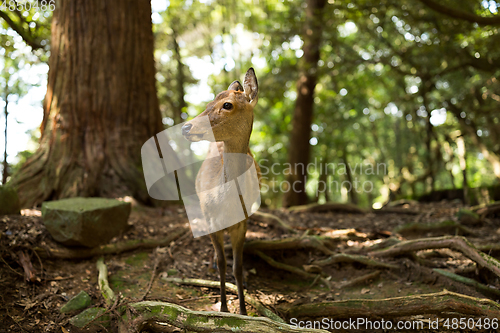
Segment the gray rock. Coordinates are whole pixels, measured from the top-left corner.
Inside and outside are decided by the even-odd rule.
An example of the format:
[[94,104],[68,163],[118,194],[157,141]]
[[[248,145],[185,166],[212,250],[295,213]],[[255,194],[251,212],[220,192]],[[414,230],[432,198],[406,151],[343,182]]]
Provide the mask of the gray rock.
[[118,200],[101,198],[70,198],[56,201],[44,202],[42,205],[42,213],[43,221],[48,231],[56,241],[68,246],[79,246],[94,247],[108,243],[114,237],[125,231],[129,228],[127,222],[131,209],[130,203],[124,202]]
[[82,290],[82,291],[71,299],[63,306],[61,307],[60,311],[61,313],[65,313],[74,311],[78,310],[82,310],[88,307],[91,303],[91,297],[86,292]]
[[0,186],[0,215],[15,214],[20,214],[20,204],[18,196],[16,191],[12,187],[6,186]]

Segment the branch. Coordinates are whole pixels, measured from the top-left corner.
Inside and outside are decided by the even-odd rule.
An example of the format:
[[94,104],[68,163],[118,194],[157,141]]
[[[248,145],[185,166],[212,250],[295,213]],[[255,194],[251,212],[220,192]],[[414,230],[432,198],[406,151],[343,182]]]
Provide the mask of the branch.
[[[181,279],[179,278],[165,277],[161,279],[162,281],[176,283],[186,285],[190,285],[206,287],[213,288],[220,288],[220,282],[216,281],[212,281],[197,279],[189,279],[185,278]],[[244,290],[245,301],[256,309],[258,313],[267,317],[277,322],[285,323],[282,318],[281,318],[272,312],[268,309],[259,301],[245,291]],[[234,284],[226,282],[226,289],[236,294],[238,293],[238,289]]]
[[440,13],[450,17],[459,19],[467,21],[472,23],[476,23],[483,26],[486,25],[500,25],[500,16],[486,17],[481,16],[468,12],[463,11],[458,9],[448,7],[441,4],[437,3],[432,0],[418,0],[430,8]]
[[27,44],[32,47],[33,50],[39,49],[43,49],[43,46],[37,41],[26,31],[20,26],[15,23],[5,12],[1,11],[0,12],[0,17],[4,19],[9,26],[21,36],[26,43]]

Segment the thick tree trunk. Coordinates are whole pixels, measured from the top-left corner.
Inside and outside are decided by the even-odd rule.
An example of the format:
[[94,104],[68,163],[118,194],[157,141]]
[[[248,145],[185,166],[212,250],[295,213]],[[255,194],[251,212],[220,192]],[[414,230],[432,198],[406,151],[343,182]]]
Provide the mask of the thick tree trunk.
[[140,151],[144,141],[163,129],[156,94],[150,0],[58,0],[53,17],[51,51],[49,66],[48,87],[44,103],[44,116],[41,128],[40,146],[36,152],[13,177],[12,185],[16,186],[23,206],[33,206],[45,200],[77,196],[113,196],[130,194],[142,201],[149,201],[141,168]]
[[283,201],[283,206],[286,207],[297,205],[306,204],[308,200],[305,186],[306,184],[306,168],[310,158],[310,144],[309,144],[313,114],[314,98],[314,91],[317,81],[317,64],[320,58],[320,49],[322,29],[322,12],[326,4],[326,0],[308,0],[306,10],[306,19],[304,32],[302,37],[304,41],[303,48],[304,53],[302,59],[299,79],[297,85],[297,96],[292,123],[292,129],[288,154],[289,154],[289,162],[292,166],[292,173],[286,177],[291,186],[284,194]]

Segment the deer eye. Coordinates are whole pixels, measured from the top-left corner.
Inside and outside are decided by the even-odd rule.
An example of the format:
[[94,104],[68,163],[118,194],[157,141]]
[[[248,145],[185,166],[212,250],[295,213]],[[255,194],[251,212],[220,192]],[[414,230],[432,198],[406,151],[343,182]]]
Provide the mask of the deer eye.
[[227,102],[223,104],[223,108],[227,110],[231,110],[233,107],[234,106],[230,103]]

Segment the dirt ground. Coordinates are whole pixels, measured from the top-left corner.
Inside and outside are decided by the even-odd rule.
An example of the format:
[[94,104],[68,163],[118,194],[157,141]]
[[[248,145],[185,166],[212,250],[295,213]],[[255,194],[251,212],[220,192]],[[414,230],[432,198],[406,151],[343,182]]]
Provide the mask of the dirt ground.
[[[59,248],[44,227],[39,210],[23,210],[21,215],[0,216],[0,332],[117,332],[114,322],[110,327],[94,326],[79,330],[68,322],[75,313],[61,314],[59,308],[83,289],[92,297],[92,306],[104,306],[104,301],[98,288],[96,262],[98,257],[79,260],[54,259],[40,254],[42,248]],[[246,253],[243,257],[247,291],[280,316],[290,307],[302,304],[353,299],[375,299],[432,293],[447,290],[479,298],[489,298],[498,302],[497,297],[480,293],[476,289],[438,274],[410,255],[384,260],[399,265],[400,269],[382,269],[377,278],[349,287],[328,289],[325,285],[270,266],[258,256]],[[156,276],[146,299],[175,303],[193,310],[217,311],[220,305],[219,290],[205,287],[183,286],[162,281],[162,277],[169,276],[203,279],[218,281],[218,273],[212,266],[214,252],[208,237],[194,238],[189,234],[185,234],[169,245],[156,249],[141,249],[114,255],[104,255],[104,261],[108,268],[110,286],[116,293],[120,293],[125,301],[138,300],[144,295],[157,262]],[[276,215],[292,226],[310,230],[310,234],[325,235],[333,229],[355,229],[357,235],[334,239],[331,248],[334,252],[355,254],[388,238],[410,239],[460,233],[457,228],[409,232],[404,237],[393,232],[395,228],[413,222],[425,224],[457,219],[456,214],[462,205],[459,201],[437,203],[407,203],[404,207],[420,213],[416,215],[398,213],[358,214],[336,212],[316,213],[297,213],[280,210],[262,210]],[[189,226],[184,209],[180,206],[171,206],[165,209],[155,209],[134,205],[129,221],[132,227],[124,234],[112,240],[112,244],[133,239],[161,239],[180,226]],[[492,288],[500,288],[499,278],[489,272],[480,271],[473,262],[457,252],[449,250],[435,250],[422,253],[421,258],[432,259],[434,265],[474,279]],[[500,217],[489,217],[480,224],[471,226],[465,231],[467,239],[476,245],[500,243]],[[289,250],[269,251],[265,253],[277,261],[301,268],[315,260],[327,258],[325,254],[313,249],[296,248]],[[338,263],[322,267],[333,283],[340,284],[377,270],[359,263]],[[278,239],[286,236],[285,232],[272,225],[251,218],[248,225],[247,241],[258,239]],[[36,274],[32,282],[26,282],[19,258],[21,252],[27,253]],[[238,313],[237,296],[229,292],[228,297],[230,313]],[[230,250],[228,256],[228,282],[235,282],[232,275]],[[258,316],[256,310],[247,304],[249,316]],[[425,321],[434,316],[415,316]],[[174,328],[164,328],[164,331],[182,332]],[[500,253],[489,252],[493,257]]]

